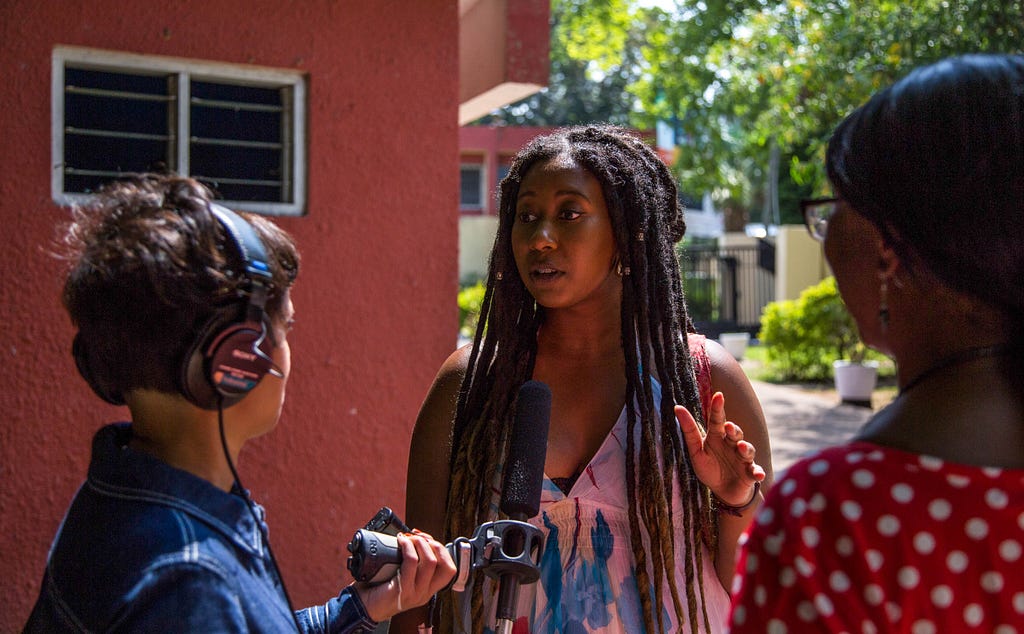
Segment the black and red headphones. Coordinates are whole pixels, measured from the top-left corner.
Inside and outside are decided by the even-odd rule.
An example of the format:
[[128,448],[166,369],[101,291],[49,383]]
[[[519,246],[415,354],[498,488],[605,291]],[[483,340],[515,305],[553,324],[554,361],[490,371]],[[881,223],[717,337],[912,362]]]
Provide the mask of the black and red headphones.
[[193,344],[185,356],[181,369],[181,384],[183,396],[202,409],[216,410],[219,402],[225,408],[237,403],[269,373],[281,377],[280,372],[266,350],[261,347],[267,340],[269,324],[265,312],[267,296],[272,277],[265,247],[251,224],[234,212],[211,202],[209,209],[225,230],[226,242],[235,248],[245,279],[239,294],[245,302],[218,311],[197,334]]
[[[272,277],[266,250],[256,231],[249,222],[233,211],[214,203],[209,203],[208,209],[224,229],[226,249],[233,250],[235,259],[242,265],[243,282],[239,288],[239,301],[217,309],[214,315],[196,334],[181,362],[179,377],[181,393],[196,406],[209,410],[229,407],[242,399],[268,374],[281,377],[281,373],[269,355],[268,327],[265,306]],[[80,341],[80,335],[76,335],[72,347],[78,370],[101,399],[116,405],[124,405],[123,394],[112,392],[94,378],[87,356]]]

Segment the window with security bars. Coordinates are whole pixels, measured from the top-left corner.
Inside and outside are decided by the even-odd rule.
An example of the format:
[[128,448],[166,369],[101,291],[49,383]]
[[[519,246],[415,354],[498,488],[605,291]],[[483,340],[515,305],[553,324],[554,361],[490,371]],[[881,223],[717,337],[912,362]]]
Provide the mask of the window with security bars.
[[483,164],[464,164],[460,165],[460,210],[480,212],[484,206],[484,191]]
[[301,73],[167,58],[67,48],[54,51],[54,166],[52,187],[55,201],[62,204],[78,202],[104,183],[134,172],[171,171],[198,179],[213,188],[227,205],[267,214],[297,215],[305,212],[305,82]]

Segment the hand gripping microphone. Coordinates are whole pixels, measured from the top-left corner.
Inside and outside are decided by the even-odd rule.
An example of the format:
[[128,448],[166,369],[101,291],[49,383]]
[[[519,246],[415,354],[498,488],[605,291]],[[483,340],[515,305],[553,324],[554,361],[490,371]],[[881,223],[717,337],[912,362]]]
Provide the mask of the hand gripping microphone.
[[[551,406],[551,392],[544,383],[529,380],[520,388],[511,438],[507,464],[503,467],[503,483],[500,508],[510,519],[484,523],[477,528],[472,538],[459,537],[447,546],[458,571],[451,588],[460,592],[465,590],[471,571],[478,570],[499,582],[496,616],[496,633],[509,633],[514,622],[519,585],[534,582],[539,578],[539,562],[543,547],[543,535],[539,529],[525,521],[539,512]],[[386,507],[363,529],[358,530],[349,545],[348,569],[357,581],[381,583],[395,576],[402,559],[394,533],[407,529]]]

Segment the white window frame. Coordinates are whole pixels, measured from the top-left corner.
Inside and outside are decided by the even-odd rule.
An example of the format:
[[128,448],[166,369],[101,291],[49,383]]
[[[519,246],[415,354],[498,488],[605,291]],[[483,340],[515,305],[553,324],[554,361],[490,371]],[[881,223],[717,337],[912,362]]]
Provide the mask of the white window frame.
[[306,213],[307,169],[306,78],[303,72],[153,55],[146,55],[67,46],[56,46],[52,56],[52,153],[51,196],[58,205],[82,204],[90,199],[91,195],[64,191],[64,117],[65,66],[69,64],[76,67],[113,72],[136,73],[140,72],[173,75],[177,78],[177,112],[175,134],[175,153],[177,164],[169,167],[179,174],[189,175],[190,116],[190,80],[230,83],[259,87],[288,87],[291,91],[291,112],[283,123],[289,132],[291,145],[288,177],[292,182],[292,200],[287,202],[221,201],[224,205],[267,215],[296,216]]

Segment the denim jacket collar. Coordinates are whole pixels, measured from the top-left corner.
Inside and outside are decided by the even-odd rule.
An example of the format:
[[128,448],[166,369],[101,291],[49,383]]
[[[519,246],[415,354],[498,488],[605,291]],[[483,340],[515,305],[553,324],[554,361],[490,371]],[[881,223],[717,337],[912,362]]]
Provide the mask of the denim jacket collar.
[[[93,455],[99,458],[92,461],[89,469],[87,485],[110,496],[154,502],[178,509],[209,525],[242,548],[261,557],[265,548],[261,533],[266,530],[263,507],[248,500],[248,492],[234,487],[230,496],[208,481],[172,466],[148,454],[132,449],[129,445],[133,430],[128,422],[105,426],[93,438]],[[258,527],[246,504],[251,502],[261,522]]]

